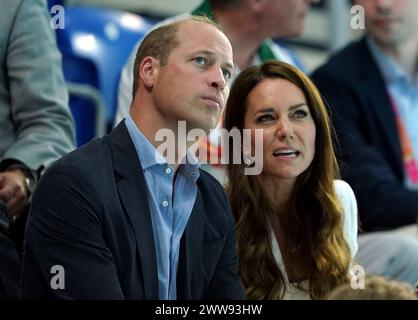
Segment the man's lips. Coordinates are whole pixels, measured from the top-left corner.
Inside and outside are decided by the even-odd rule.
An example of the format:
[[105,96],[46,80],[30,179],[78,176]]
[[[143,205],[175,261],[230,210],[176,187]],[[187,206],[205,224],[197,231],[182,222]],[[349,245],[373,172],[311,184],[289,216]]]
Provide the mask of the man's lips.
[[216,96],[205,96],[201,98],[210,105],[218,109],[220,109],[220,99]]

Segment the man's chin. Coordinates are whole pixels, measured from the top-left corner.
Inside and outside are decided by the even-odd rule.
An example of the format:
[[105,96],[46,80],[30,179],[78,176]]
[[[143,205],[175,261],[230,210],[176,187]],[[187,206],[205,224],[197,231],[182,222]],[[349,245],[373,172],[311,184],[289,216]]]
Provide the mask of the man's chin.
[[211,129],[215,128],[215,126],[212,127],[212,125],[207,123],[203,123],[199,121],[194,122],[192,121],[187,121],[187,132],[194,131],[196,131],[196,133],[199,133],[199,131],[203,131],[207,135],[209,134]]

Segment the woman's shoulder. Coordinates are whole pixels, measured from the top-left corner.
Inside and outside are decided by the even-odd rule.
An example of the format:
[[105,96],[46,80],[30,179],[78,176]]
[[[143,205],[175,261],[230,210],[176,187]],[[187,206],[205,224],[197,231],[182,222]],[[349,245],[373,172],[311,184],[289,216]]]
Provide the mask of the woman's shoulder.
[[355,196],[353,191],[350,185],[346,182],[342,180],[334,180],[334,186],[336,194],[340,202],[344,212],[344,214],[357,214],[357,205]]
[[335,181],[334,179],[334,186],[337,193],[337,194],[339,193],[346,192],[353,193],[351,186],[345,181],[344,180],[340,180],[336,179]]
[[356,199],[354,193],[352,189],[348,183],[342,180],[334,180],[335,191],[340,202],[342,209],[344,217],[344,233],[352,254],[354,256],[357,251],[357,231],[358,227],[357,220],[357,204]]
[[342,203],[343,207],[345,207],[345,205],[349,205],[356,204],[356,201],[354,193],[350,185],[346,182],[342,180],[334,180],[334,185],[335,191],[339,199]]

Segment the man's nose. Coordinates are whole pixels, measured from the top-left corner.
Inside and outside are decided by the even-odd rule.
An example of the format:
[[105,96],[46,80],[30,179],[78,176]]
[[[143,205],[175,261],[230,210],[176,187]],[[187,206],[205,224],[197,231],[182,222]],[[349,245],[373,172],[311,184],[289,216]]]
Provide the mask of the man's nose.
[[210,85],[218,90],[223,90],[226,86],[226,81],[224,76],[223,71],[220,67],[215,67],[211,70],[210,79]]

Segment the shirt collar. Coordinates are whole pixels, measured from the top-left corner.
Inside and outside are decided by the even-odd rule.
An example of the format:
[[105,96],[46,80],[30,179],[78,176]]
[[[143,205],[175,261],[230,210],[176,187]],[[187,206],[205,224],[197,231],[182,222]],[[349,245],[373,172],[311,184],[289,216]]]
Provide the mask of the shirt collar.
[[377,64],[384,78],[386,83],[390,84],[399,81],[405,81],[409,82],[409,77],[404,71],[390,56],[386,54],[370,36],[368,36],[366,41],[369,48],[373,57]]
[[148,169],[148,168],[158,164],[166,164],[167,162],[164,157],[159,153],[151,143],[143,134],[136,125],[130,115],[129,113],[125,121],[128,131],[134,143],[134,145],[141,163],[142,169]]
[[[161,154],[143,134],[136,125],[130,115],[129,113],[125,120],[126,125],[129,133],[133,142],[141,164],[143,170],[145,170],[156,165],[168,165],[167,161]],[[179,170],[185,170],[184,173],[189,173],[197,177],[199,176],[198,171],[200,164],[198,160],[194,154],[189,149],[186,154],[186,159],[185,163],[179,166]]]
[[187,161],[185,164],[181,164],[178,169],[178,173],[182,174],[196,182],[200,175],[199,168],[201,164],[199,162],[195,155],[189,150],[187,153],[187,158],[186,156]]
[[178,172],[187,176],[187,177],[192,176],[195,182],[199,176],[199,168],[201,165],[199,161],[193,152],[189,149],[186,154],[185,158],[181,162],[182,164],[178,167]]

